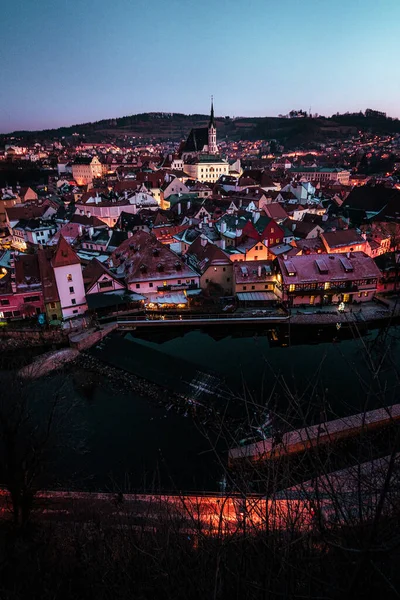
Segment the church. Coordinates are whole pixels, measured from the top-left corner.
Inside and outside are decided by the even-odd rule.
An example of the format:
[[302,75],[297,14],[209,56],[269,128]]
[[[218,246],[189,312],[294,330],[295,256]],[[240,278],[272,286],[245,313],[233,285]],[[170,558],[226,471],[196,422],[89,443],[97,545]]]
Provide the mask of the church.
[[216,135],[216,123],[214,113],[213,101],[212,100],[210,118],[208,127],[198,128],[193,128],[190,133],[186,141],[181,148],[181,155],[184,162],[184,171],[191,177],[201,182],[210,182],[215,183],[221,176],[229,173],[229,163],[219,156]]

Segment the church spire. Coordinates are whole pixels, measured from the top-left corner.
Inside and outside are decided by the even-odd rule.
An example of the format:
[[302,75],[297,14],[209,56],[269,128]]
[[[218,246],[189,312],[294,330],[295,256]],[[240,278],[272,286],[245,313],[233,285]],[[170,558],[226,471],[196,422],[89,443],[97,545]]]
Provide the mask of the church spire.
[[211,97],[211,111],[209,124],[209,128],[212,127],[216,128],[216,125],[214,115],[213,97],[212,95]]

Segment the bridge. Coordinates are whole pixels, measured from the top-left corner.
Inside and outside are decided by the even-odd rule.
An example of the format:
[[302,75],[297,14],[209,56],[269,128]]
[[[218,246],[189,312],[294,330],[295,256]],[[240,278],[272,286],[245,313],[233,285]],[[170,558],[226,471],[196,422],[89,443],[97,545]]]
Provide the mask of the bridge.
[[262,311],[254,311],[256,314],[245,316],[241,314],[194,314],[196,313],[178,315],[174,314],[156,314],[121,316],[113,317],[117,324],[119,329],[135,329],[139,327],[157,327],[180,326],[201,325],[201,326],[257,324],[273,324],[284,323],[290,319],[290,315],[267,315],[259,314]]

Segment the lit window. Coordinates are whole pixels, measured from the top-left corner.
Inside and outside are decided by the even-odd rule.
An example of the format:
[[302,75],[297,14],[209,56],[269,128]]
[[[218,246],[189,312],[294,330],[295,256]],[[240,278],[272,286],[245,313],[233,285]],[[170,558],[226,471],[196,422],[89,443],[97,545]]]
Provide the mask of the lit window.
[[290,284],[289,287],[289,292],[291,292],[295,291],[295,284]]
[[330,289],[330,282],[325,282],[324,287],[325,291],[326,290]]
[[68,274],[67,277],[67,281],[72,281],[73,279],[72,278],[72,274]]

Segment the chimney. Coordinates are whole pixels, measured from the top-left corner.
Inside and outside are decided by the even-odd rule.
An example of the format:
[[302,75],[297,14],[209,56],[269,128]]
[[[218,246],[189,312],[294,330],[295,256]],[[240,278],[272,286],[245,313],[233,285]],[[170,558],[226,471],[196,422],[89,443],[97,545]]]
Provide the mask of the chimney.
[[206,237],[202,236],[201,237],[201,244],[204,248],[206,246],[208,242]]
[[293,223],[292,226],[292,232],[294,232],[296,228],[296,223]]
[[124,197],[126,201],[128,197],[128,193],[126,189],[124,192]]
[[111,229],[108,230],[108,235],[110,239],[111,239],[111,238],[113,234],[113,230]]
[[94,232],[94,228],[92,227],[90,227],[88,231],[89,231],[89,235],[90,239],[92,239]]
[[190,199],[187,203],[187,209],[189,210],[191,206],[191,202]]
[[261,277],[262,275],[262,266],[260,265],[258,265],[258,277]]
[[181,202],[178,202],[177,206],[178,214],[179,215],[181,215],[181,209],[182,211]]
[[253,222],[256,223],[260,217],[260,211],[259,213],[258,211],[253,213]]
[[82,225],[79,225],[78,228],[78,233],[79,237],[82,237],[83,233],[83,229]]
[[133,236],[133,232],[132,231],[128,231],[128,238],[131,238]]
[[89,210],[87,213],[87,217],[90,218],[91,218],[91,213]]
[[225,221],[223,221],[221,222],[220,231],[221,233],[225,233],[227,228],[227,225]]
[[283,258],[285,262],[288,258],[288,255],[287,254],[283,254]]

